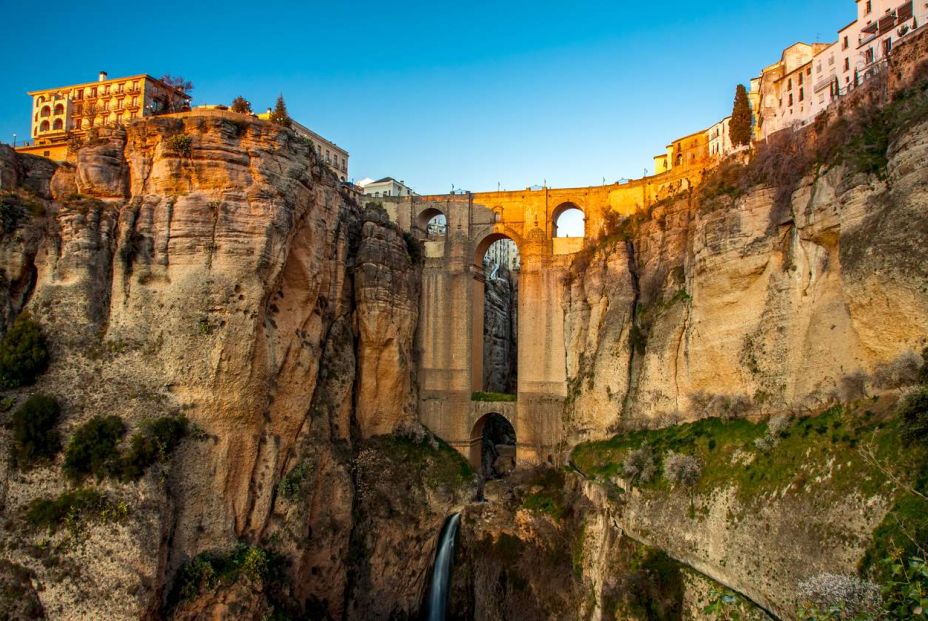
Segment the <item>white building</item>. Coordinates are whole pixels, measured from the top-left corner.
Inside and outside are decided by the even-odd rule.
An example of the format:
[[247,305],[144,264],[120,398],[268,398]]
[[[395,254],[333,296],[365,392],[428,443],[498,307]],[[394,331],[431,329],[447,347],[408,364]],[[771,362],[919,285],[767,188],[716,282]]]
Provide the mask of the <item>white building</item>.
[[777,132],[785,129],[800,127],[811,122],[815,115],[813,108],[813,59],[833,45],[831,44],[808,44],[799,42],[784,50],[779,61],[763,69],[760,77],[759,94],[759,137],[765,139]]
[[731,117],[729,116],[707,129],[709,152],[710,157],[714,159],[723,159],[733,152],[734,149],[730,137],[730,125]]
[[856,0],[857,18],[838,32],[838,41],[815,59],[814,80],[814,106],[816,114],[828,107],[831,102],[862,84],[882,70],[887,56],[895,45],[928,22],[928,4],[922,0],[903,2],[896,0]]
[[408,196],[414,196],[417,194],[402,181],[398,181],[391,177],[386,177],[375,181],[368,178],[359,181],[358,185],[363,188],[364,195],[375,197]]

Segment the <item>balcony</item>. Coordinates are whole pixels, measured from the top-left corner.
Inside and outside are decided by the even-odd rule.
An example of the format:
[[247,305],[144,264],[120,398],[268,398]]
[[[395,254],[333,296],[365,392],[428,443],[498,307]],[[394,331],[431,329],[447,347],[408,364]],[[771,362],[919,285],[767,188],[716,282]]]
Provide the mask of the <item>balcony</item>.
[[823,90],[827,89],[834,82],[835,76],[834,74],[830,74],[830,75],[822,79],[815,83],[813,89],[816,93]]

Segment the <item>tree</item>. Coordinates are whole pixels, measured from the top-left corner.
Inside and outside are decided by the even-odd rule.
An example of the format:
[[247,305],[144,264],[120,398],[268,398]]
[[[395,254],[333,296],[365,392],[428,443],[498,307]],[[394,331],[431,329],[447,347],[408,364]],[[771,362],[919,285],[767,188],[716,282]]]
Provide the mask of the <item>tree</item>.
[[189,103],[191,98],[190,93],[194,87],[193,83],[180,76],[173,76],[166,74],[161,76],[160,81],[176,90],[179,96],[168,96],[166,100],[161,102],[162,111],[172,112],[170,113],[181,111],[189,108]]
[[733,146],[740,146],[749,144],[751,140],[752,126],[752,116],[746,90],[744,85],[740,84],[736,87],[736,92],[733,107],[732,115],[730,123],[730,135]]
[[252,110],[250,102],[243,97],[239,96],[232,101],[231,106],[231,111],[242,114],[252,114]]
[[287,111],[283,96],[281,94],[277,99],[275,107],[268,119],[272,122],[286,127],[290,127],[292,122]]
[[173,76],[166,74],[160,77],[160,81],[182,92],[187,96],[194,88],[193,83],[180,76]]

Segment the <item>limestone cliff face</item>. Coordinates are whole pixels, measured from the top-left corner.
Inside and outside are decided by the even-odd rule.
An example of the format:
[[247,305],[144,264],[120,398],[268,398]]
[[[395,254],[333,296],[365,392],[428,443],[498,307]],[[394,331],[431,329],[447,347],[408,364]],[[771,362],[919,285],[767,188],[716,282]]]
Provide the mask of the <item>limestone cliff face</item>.
[[[893,390],[912,382],[928,332],[928,255],[924,244],[928,231],[928,122],[906,131],[891,145],[886,180],[836,167],[805,179],[784,208],[778,208],[772,190],[757,188],[734,201],[693,196],[657,206],[648,220],[598,247],[575,263],[565,310],[569,375],[568,434],[574,441],[608,437],[620,430],[666,427],[674,423],[712,417],[763,417],[776,414],[810,414],[867,397],[867,408],[895,399]],[[892,504],[894,493],[889,483],[870,493],[831,494],[822,490],[860,455],[853,450],[843,459],[819,463],[809,456],[795,465],[797,477],[777,491],[747,499],[725,483],[706,494],[644,492],[628,487],[612,517],[614,533],[599,536],[605,543],[619,531],[658,548],[788,619],[796,613],[795,588],[800,580],[820,572],[854,573],[873,533]],[[602,567],[591,574],[594,582],[605,578]],[[735,456],[732,468],[750,465]]]
[[[83,147],[72,164],[57,168],[0,151],[1,179],[21,186],[42,209],[17,223],[0,244],[0,269],[4,273],[3,321],[25,308],[46,327],[54,361],[35,389],[57,395],[65,405],[64,435],[94,414],[119,414],[132,426],[153,415],[183,412],[200,431],[198,440],[181,445],[170,470],[134,485],[101,484],[130,507],[125,525],[91,527],[81,558],[64,555],[87,570],[58,577],[28,556],[29,535],[7,533],[16,559],[36,570],[46,611],[53,618],[132,618],[158,614],[167,582],[181,562],[204,550],[227,548],[239,539],[261,544],[289,510],[279,493],[280,478],[302,463],[312,475],[306,484],[309,518],[299,527],[327,534],[307,545],[291,548],[293,580],[301,600],[325,601],[335,615],[343,607],[347,576],[346,551],[353,525],[353,475],[350,465],[353,438],[388,433],[415,416],[411,345],[417,321],[418,272],[400,235],[383,221],[369,220],[313,155],[311,146],[287,130],[229,113],[150,118]],[[3,470],[3,514],[14,515],[39,494],[55,494],[65,488],[57,465],[25,473]]]
[[858,397],[863,387],[874,391],[891,387],[914,364],[928,334],[928,262],[924,245],[928,146],[928,123],[908,131],[892,145],[887,179],[848,174],[841,166],[804,180],[786,210],[776,208],[773,191],[758,188],[730,204],[711,206],[693,197],[655,207],[652,215],[628,240],[602,243],[583,264],[575,265],[565,309],[570,395],[569,436],[575,440],[603,437],[619,428],[652,426],[715,415],[815,410],[835,401]]

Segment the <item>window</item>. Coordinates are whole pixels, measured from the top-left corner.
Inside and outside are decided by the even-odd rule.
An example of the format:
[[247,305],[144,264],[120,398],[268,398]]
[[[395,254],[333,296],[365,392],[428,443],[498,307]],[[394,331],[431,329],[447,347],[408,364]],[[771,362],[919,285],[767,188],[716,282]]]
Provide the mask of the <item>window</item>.
[[844,60],[844,71],[849,71],[850,67],[849,60],[849,58],[845,57]]
[[790,77],[788,80],[787,89],[790,90],[792,89],[792,80]]
[[793,105],[793,95],[791,92],[788,97],[788,105],[791,106]]
[[53,129],[59,131],[63,129],[63,120],[61,119],[56,119],[53,124]]
[[872,47],[868,48],[865,52],[865,61],[868,65],[874,61],[874,51]]
[[891,36],[883,41],[883,55],[887,57],[890,53],[892,48],[892,41]]
[[60,115],[64,113],[64,106],[60,103],[55,106],[54,110],[54,114],[56,115]]
[[43,107],[41,111],[41,115],[42,117],[46,117],[50,116],[51,112],[51,107],[47,105]]
[[800,88],[799,91],[799,101],[804,101],[804,88]]
[[91,88],[90,97],[96,97],[97,95],[97,87],[93,87]]
[[798,84],[801,85],[804,83],[804,79],[803,74],[801,71],[798,76]]
[[39,128],[39,132],[44,132],[48,131],[50,126],[48,120],[43,120]]
[[870,14],[872,10],[872,1],[868,0],[865,5],[865,14]]
[[847,49],[849,46],[849,41],[848,36],[844,36],[842,44],[842,49]]

